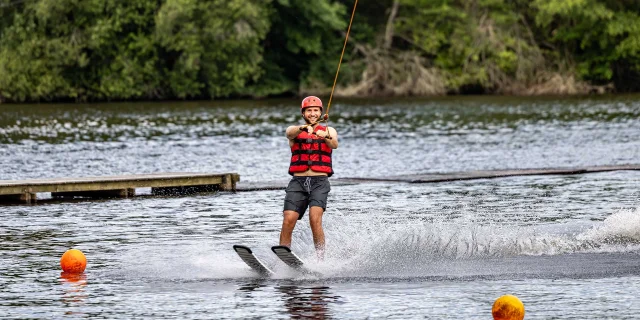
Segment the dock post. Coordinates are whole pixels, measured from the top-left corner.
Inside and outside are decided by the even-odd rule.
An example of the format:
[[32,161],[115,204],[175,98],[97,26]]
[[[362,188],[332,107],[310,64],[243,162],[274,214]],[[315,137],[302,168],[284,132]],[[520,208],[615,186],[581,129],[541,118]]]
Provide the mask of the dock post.
[[37,198],[36,195],[31,188],[25,188],[24,187],[23,192],[20,196],[19,201],[24,203],[29,204],[36,202]]
[[223,191],[227,191],[236,192],[236,184],[238,180],[239,182],[239,175],[235,174],[227,174],[223,176],[222,183],[219,188]]
[[20,195],[20,202],[24,202],[28,204],[30,204],[36,202],[37,198],[36,193],[32,193],[28,192],[26,193],[22,193],[24,194]]

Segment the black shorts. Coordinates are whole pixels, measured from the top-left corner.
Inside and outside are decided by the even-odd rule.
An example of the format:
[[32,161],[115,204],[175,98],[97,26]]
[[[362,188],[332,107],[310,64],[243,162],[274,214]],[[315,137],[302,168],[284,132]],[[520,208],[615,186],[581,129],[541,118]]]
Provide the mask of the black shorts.
[[294,176],[286,188],[286,194],[284,202],[284,211],[290,210],[295,211],[299,214],[298,220],[302,219],[307,207],[317,206],[326,210],[327,196],[331,189],[328,177],[324,176],[314,176],[310,177],[298,176]]

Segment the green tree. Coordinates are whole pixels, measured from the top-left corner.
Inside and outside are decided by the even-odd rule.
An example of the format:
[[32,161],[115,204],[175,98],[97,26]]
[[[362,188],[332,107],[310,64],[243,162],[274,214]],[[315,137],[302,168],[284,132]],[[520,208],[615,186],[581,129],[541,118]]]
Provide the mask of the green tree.
[[247,84],[258,80],[264,74],[261,66],[263,59],[262,41],[269,30],[270,24],[268,7],[263,0],[217,0],[209,1],[187,0],[167,0],[161,7],[156,17],[156,38],[161,48],[162,67],[167,77],[173,95],[182,98],[205,96],[211,98],[226,97],[244,92]]
[[300,84],[306,81],[311,81],[327,67],[328,61],[337,61],[336,53],[340,50],[336,45],[346,28],[346,23],[344,18],[345,8],[342,4],[328,0],[271,0],[270,20],[272,24],[264,42],[264,61],[262,65],[264,75],[245,91],[258,96],[276,95],[286,93],[293,94],[298,93]]
[[[537,9],[535,17],[536,23],[545,31],[544,36],[558,51],[570,53],[577,64],[579,73],[583,78],[599,83],[606,83],[616,79],[620,88],[625,85],[619,80],[629,77],[634,77],[640,81],[640,2],[631,0],[534,0],[532,6]],[[640,89],[640,85],[634,84],[635,90]]]
[[401,16],[398,20],[397,27],[398,32],[397,36],[412,44],[414,50],[418,50],[437,68],[444,71],[448,89],[452,91],[467,90],[505,91],[514,82],[530,83],[535,77],[536,73],[545,62],[542,53],[535,43],[532,30],[528,26],[522,9],[524,1],[488,0],[467,1],[459,0],[402,0]]
[[3,16],[9,16],[10,23],[2,24],[0,32],[0,96],[16,101],[72,99],[140,99],[224,97],[239,93],[248,81],[256,80],[261,76],[262,42],[269,28],[267,5],[263,1],[221,0],[204,1],[188,0],[168,0],[160,2],[148,0],[37,0],[2,12]]
[[[308,91],[323,95],[331,88],[347,26],[355,0],[252,0],[0,0],[0,100],[19,101],[167,99],[191,99],[237,97],[259,97],[297,94]],[[640,1],[632,0],[379,0],[359,3],[339,79],[340,94],[442,94],[446,92],[475,93],[543,93],[566,84],[567,92],[585,92],[597,85],[608,85],[613,82],[618,90],[640,91]]]

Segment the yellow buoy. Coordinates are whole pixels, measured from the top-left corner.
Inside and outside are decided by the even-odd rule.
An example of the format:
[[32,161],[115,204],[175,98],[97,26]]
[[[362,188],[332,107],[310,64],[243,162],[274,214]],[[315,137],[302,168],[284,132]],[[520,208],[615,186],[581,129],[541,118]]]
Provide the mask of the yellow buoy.
[[504,295],[497,299],[494,303],[492,309],[492,313],[494,320],[520,320],[524,319],[525,312],[524,305],[520,299],[515,296],[511,295]]
[[63,271],[68,273],[75,274],[83,273],[87,265],[87,261],[85,256],[82,251],[75,249],[70,249],[65,252],[62,256],[60,262],[61,267]]

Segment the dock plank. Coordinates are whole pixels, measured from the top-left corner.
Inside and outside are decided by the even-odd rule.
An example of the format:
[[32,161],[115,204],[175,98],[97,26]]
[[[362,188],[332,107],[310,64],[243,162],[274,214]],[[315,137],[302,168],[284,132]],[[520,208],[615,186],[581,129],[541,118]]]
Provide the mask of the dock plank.
[[235,191],[236,185],[240,178],[237,173],[190,173],[178,172],[176,173],[161,173],[112,176],[103,176],[68,178],[33,179],[27,180],[0,180],[0,196],[22,195],[49,192],[61,196],[67,193],[71,195],[75,193],[104,191],[108,194],[113,194],[119,190],[123,190],[128,195],[132,194],[131,189],[149,187],[154,188],[208,186],[216,186],[216,190]]

